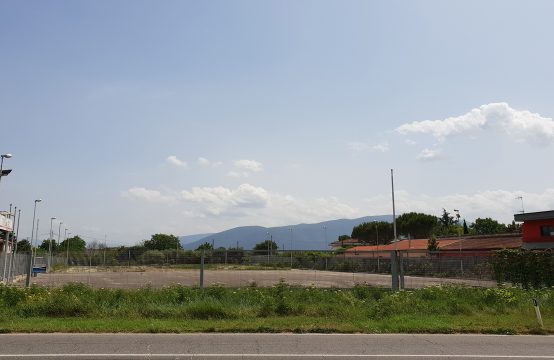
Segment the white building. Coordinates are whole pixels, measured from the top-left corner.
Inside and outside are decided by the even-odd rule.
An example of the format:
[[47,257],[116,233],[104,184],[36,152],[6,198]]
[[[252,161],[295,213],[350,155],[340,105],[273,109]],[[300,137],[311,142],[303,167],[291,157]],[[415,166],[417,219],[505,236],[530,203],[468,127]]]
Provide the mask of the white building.
[[13,246],[16,244],[12,236],[13,234],[13,223],[12,214],[6,211],[0,211],[0,252],[3,252],[6,247],[5,245],[7,240],[8,233],[10,237],[10,241],[7,246],[7,250],[12,253],[13,249]]

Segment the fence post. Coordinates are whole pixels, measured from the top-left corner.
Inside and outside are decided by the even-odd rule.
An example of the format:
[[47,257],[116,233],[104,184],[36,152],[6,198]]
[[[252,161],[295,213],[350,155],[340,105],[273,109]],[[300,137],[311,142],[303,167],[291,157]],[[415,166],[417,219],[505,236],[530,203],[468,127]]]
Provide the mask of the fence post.
[[200,273],[200,288],[203,288],[204,286],[204,270],[205,256],[205,252],[203,248],[201,254]]
[[28,271],[27,270],[26,279],[26,287],[29,287],[30,285],[31,276],[32,268],[31,264],[32,262],[32,248],[31,251],[29,254],[28,259],[28,263],[26,267]]
[[399,252],[399,269],[400,285],[400,289],[402,289],[402,291],[405,287],[404,276],[404,264],[402,252]]
[[398,265],[397,258],[397,252],[395,251],[391,251],[391,268],[392,286],[392,290],[394,291],[398,291],[399,289]]

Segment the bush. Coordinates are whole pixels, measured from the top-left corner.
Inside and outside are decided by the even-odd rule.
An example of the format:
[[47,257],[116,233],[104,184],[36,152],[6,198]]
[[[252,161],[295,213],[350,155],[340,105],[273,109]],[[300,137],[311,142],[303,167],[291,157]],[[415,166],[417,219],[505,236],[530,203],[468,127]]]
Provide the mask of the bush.
[[526,289],[535,288],[550,287],[554,285],[554,257],[551,251],[533,251],[518,249],[503,249],[495,252],[491,260],[495,279],[500,284],[504,282],[511,282],[516,285],[520,285]]

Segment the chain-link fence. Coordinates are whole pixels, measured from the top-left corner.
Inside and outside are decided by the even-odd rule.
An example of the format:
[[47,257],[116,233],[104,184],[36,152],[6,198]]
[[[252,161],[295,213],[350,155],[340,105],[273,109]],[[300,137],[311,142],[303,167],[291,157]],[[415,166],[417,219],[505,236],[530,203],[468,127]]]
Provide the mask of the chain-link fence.
[[250,286],[271,286],[282,279],[292,285],[326,287],[350,287],[364,283],[372,286],[395,287],[394,279],[397,274],[399,288],[416,288],[447,283],[471,286],[495,286],[490,261],[491,252],[452,252],[404,251],[400,252],[382,251],[359,252],[307,251],[277,252],[232,250],[207,251],[159,250],[123,249],[100,249],[60,254],[60,265],[52,271],[32,279],[33,283],[48,286],[59,286],[69,282],[81,282],[95,287],[134,288],[145,286],[161,287],[176,284],[191,286],[210,286],[216,284],[233,287]]
[[[29,253],[7,253],[9,254],[0,253],[0,274],[2,283],[10,284],[15,282],[18,283],[24,282],[30,270],[33,277],[39,272],[45,272],[49,271],[48,266],[48,255],[42,256],[33,255],[32,259],[33,263],[33,267],[30,266],[31,257]],[[65,263],[66,259],[59,256],[53,256],[50,260],[51,264],[51,268],[57,264]]]

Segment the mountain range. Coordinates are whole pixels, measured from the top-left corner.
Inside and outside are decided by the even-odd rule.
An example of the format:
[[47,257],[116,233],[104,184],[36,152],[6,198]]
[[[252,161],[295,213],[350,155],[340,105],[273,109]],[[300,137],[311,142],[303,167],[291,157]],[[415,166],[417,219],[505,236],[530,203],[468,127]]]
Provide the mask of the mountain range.
[[353,219],[340,219],[311,224],[301,224],[276,227],[247,226],[239,227],[212,234],[202,234],[183,236],[180,237],[181,243],[185,249],[195,249],[200,245],[206,242],[213,243],[215,248],[222,247],[228,248],[241,247],[246,250],[251,250],[256,244],[271,238],[278,245],[279,249],[284,250],[292,249],[295,250],[325,250],[330,248],[328,244],[338,239],[339,235],[350,235],[354,227],[364,222],[381,221],[385,221],[392,222],[392,215],[381,215],[377,216],[370,216]]

